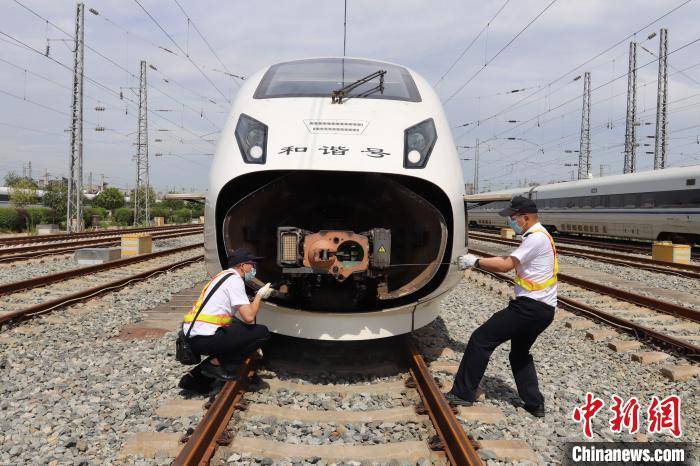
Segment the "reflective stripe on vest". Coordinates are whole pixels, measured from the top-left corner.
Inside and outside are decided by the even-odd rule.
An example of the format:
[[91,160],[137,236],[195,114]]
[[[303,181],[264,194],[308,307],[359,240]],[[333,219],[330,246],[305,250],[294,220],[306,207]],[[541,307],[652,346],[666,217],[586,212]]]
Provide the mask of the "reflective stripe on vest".
[[555,285],[558,281],[557,276],[559,271],[559,267],[556,249],[551,235],[545,230],[541,230],[537,229],[527,233],[544,233],[550,241],[552,248],[554,259],[553,276],[543,282],[537,282],[523,278],[516,271],[515,282],[517,284],[522,288],[528,291],[540,291]]
[[[201,306],[206,296],[206,292],[217,279],[227,272],[223,271],[218,274],[205,286],[189,312],[184,317],[183,322],[188,323],[193,322],[195,316],[198,310]],[[197,317],[197,322],[203,322],[219,326],[224,326],[230,324],[233,318],[229,315],[213,314],[208,314],[202,311]]]

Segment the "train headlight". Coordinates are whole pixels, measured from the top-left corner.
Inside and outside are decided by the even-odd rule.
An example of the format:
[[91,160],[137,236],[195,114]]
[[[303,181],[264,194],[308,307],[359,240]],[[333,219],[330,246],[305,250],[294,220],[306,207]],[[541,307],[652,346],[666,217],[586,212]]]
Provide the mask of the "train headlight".
[[433,119],[429,118],[409,128],[404,131],[404,168],[423,168],[425,167],[433,149],[437,139],[437,135]]
[[264,164],[266,161],[266,150],[268,127],[259,121],[245,114],[241,114],[235,131],[236,140],[245,163]]

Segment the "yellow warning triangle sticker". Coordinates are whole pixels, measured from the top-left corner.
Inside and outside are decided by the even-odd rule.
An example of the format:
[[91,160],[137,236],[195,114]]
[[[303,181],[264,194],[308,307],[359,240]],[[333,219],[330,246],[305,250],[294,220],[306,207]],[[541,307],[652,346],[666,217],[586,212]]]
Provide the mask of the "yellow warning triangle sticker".
[[380,246],[380,248],[378,250],[379,253],[385,253],[386,251],[384,247],[385,246]]

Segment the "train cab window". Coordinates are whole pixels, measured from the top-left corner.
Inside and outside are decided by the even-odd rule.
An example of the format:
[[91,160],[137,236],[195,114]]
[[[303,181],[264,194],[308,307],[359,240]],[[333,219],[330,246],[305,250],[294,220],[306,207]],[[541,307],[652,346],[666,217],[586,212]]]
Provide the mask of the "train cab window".
[[379,85],[379,78],[373,79],[352,90],[348,98],[367,93],[363,98],[420,102],[421,98],[414,81],[407,69],[394,65],[366,60],[341,58],[323,58],[292,61],[273,65],[265,74],[254,94],[255,99],[294,97],[330,97],[332,92],[380,70],[385,70],[383,91],[368,92]]

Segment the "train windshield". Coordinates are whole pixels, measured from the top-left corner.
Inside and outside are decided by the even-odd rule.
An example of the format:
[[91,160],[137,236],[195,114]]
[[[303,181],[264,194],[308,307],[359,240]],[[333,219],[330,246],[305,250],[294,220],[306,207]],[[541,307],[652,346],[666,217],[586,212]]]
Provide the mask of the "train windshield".
[[368,95],[363,94],[379,85],[379,76],[354,89],[348,97],[357,97],[361,95],[365,98],[420,102],[421,98],[414,81],[406,69],[396,65],[357,59],[325,58],[294,61],[273,65],[265,74],[254,95],[254,99],[261,99],[287,97],[330,97],[332,92],[380,70],[386,70],[383,92],[373,92]]

